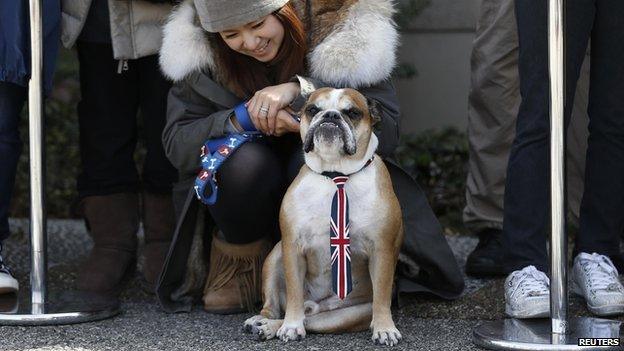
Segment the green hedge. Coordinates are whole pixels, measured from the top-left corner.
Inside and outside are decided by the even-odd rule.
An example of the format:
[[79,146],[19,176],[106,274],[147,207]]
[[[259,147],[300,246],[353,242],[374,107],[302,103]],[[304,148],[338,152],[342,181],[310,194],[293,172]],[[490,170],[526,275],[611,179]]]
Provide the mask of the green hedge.
[[467,138],[464,133],[450,127],[439,130],[431,130],[413,135],[404,135],[398,148],[396,154],[400,164],[416,179],[427,195],[430,204],[444,227],[454,232],[461,231],[463,227],[461,216],[465,203],[465,186],[467,170],[468,152]]

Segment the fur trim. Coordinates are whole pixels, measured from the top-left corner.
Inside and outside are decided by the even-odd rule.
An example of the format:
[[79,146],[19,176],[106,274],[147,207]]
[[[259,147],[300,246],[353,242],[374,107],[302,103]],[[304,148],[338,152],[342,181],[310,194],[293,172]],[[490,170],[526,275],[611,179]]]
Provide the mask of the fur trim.
[[187,0],[174,9],[163,29],[163,42],[160,51],[159,61],[161,69],[165,76],[175,81],[182,80],[191,73],[199,71],[204,68],[214,69],[214,61],[211,47],[205,32],[202,28],[196,21],[196,10],[193,4],[192,0]]
[[[393,0],[353,0],[342,2],[323,0],[312,1],[312,28],[308,28],[311,39],[312,47],[307,56],[310,76],[333,86],[358,88],[374,84],[389,78],[396,62],[396,51],[399,41],[399,35],[392,19],[394,11]],[[181,80],[190,74],[208,68],[215,73],[217,66],[209,40],[196,19],[196,11],[191,0],[187,0],[173,11],[168,22],[164,28],[164,37],[160,55],[161,68],[165,75],[175,81]],[[295,7],[299,9],[305,7],[295,1]],[[315,21],[315,17],[326,19]]]
[[392,18],[393,11],[392,1],[368,0],[360,0],[351,6],[347,16],[337,28],[309,53],[310,72],[312,77],[338,87],[352,87],[357,88],[373,84],[389,78],[396,62],[396,49],[399,40],[399,36]]

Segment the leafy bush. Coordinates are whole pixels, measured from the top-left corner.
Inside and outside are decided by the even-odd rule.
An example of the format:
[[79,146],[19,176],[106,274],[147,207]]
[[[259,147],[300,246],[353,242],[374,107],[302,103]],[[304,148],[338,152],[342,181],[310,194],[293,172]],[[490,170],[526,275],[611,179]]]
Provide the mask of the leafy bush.
[[[80,161],[78,142],[78,122],[76,108],[79,98],[78,65],[75,52],[67,50],[61,50],[54,81],[54,88],[50,97],[46,98],[45,115],[45,126],[46,200],[46,211],[50,217],[56,217],[61,218],[74,217],[74,210],[77,197],[76,188],[76,177],[79,171]],[[18,217],[28,217],[30,208],[29,160],[28,112],[26,107],[22,114],[20,130],[23,141],[23,149],[19,162],[10,215]]]
[[467,170],[468,148],[466,136],[455,128],[450,127],[439,130],[432,130],[413,135],[404,135],[396,153],[398,161],[419,183],[427,195],[430,204],[444,227],[456,232],[463,228],[461,214],[465,204],[465,183]]

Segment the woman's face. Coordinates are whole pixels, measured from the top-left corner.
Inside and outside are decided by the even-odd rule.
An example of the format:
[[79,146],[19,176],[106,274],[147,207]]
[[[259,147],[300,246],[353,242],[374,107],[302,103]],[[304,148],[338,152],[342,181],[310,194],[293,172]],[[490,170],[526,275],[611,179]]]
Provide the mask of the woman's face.
[[250,56],[261,62],[269,62],[276,57],[284,37],[284,28],[281,22],[273,15],[269,15],[258,20],[239,27],[219,32],[225,43],[233,50],[242,54]]

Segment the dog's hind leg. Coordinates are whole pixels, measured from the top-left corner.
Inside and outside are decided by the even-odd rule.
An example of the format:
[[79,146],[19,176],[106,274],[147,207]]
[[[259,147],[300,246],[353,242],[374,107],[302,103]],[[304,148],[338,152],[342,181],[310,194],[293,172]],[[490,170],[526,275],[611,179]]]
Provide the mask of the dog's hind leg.
[[362,331],[369,328],[372,318],[372,303],[369,302],[329,311],[307,316],[305,320],[305,329],[313,333],[338,333]]
[[285,286],[283,265],[282,264],[282,245],[279,241],[264,262],[262,275],[263,279],[262,283],[263,295],[263,307],[260,313],[263,316],[270,319],[277,319],[282,317],[282,306],[285,306],[285,298],[284,294],[286,290]]
[[[250,333],[258,334],[261,332],[259,327],[266,324],[268,320],[276,320],[281,317],[280,291],[285,291],[283,275],[283,269],[281,264],[281,243],[278,243],[270,253],[265,260],[262,273],[263,307],[259,314],[248,319],[244,322],[243,331]],[[264,338],[261,334],[261,339],[270,339],[272,336]],[[266,335],[270,335],[270,330],[266,330]],[[281,326],[281,322],[278,324]]]

